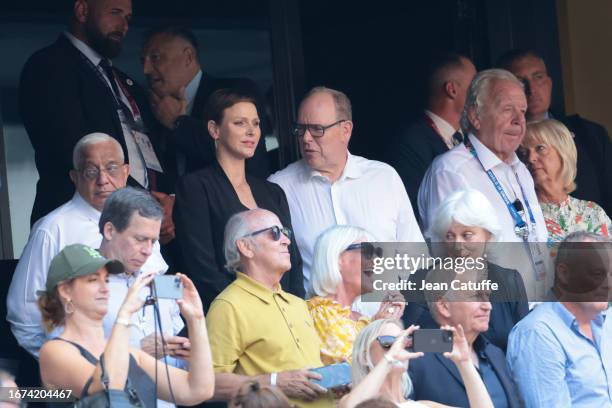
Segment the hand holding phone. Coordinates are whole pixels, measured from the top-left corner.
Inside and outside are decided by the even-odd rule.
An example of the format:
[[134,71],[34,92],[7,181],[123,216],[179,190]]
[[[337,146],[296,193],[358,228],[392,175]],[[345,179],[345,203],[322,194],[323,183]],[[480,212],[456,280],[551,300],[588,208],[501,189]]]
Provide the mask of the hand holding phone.
[[158,275],[154,278],[152,292],[157,298],[164,299],[183,299],[183,285],[179,276],[173,275]]
[[445,328],[443,329],[421,329],[417,330],[412,333],[412,344],[408,351],[415,352],[429,352],[444,353],[451,352],[453,348],[453,331]]
[[311,381],[327,389],[333,389],[343,387],[349,385],[352,381],[351,366],[347,363],[338,363],[309,370],[320,374],[322,378],[318,380],[311,379]]

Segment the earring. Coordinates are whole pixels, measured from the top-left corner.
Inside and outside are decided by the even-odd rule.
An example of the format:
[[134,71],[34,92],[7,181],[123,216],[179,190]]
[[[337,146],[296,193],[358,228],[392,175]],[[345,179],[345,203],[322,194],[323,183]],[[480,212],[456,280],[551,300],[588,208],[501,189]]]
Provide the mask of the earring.
[[74,305],[71,299],[68,299],[65,305],[64,304],[64,309],[66,314],[69,315],[74,313],[75,309]]
[[216,151],[218,147],[218,143],[219,139],[217,138],[218,139],[214,139],[214,145]]

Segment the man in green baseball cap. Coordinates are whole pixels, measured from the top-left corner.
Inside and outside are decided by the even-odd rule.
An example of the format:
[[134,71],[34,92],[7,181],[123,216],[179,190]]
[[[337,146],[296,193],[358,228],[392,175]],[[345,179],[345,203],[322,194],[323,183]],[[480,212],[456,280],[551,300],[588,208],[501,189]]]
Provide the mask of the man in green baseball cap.
[[124,272],[124,266],[119,260],[109,260],[103,257],[97,250],[82,244],[73,244],[66,247],[55,256],[51,262],[46,282],[46,291],[38,291],[37,294],[49,293],[61,282],[78,277],[89,275],[94,273],[104,266],[109,274],[118,274]]

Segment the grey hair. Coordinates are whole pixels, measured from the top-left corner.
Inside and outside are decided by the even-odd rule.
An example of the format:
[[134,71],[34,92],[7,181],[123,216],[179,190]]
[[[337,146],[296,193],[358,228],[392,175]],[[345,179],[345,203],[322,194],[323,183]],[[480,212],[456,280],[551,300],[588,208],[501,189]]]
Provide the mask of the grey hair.
[[120,232],[124,231],[129,226],[132,215],[136,213],[142,217],[149,219],[160,220],[163,218],[163,210],[160,204],[151,194],[144,190],[132,187],[127,187],[117,190],[111,194],[105,202],[99,221],[99,230],[102,235],[104,230],[104,225],[109,222]]
[[[374,367],[370,353],[370,349],[380,331],[385,324],[394,324],[403,330],[402,321],[395,319],[378,319],[370,323],[364,328],[360,332],[357,336],[353,345],[352,364],[352,378],[353,388],[362,381]],[[403,396],[406,397],[412,392],[413,385],[408,373],[405,372],[402,374],[401,385]]]
[[239,239],[244,238],[251,230],[251,223],[249,219],[249,216],[253,210],[248,210],[239,212],[230,217],[225,226],[223,248],[226,262],[225,266],[227,270],[234,273],[238,271],[241,265],[240,253],[236,243]]
[[446,198],[440,205],[435,213],[434,220],[429,229],[428,234],[431,238],[433,242],[443,242],[449,227],[453,221],[466,226],[473,227],[478,227],[484,229],[490,233],[491,237],[490,241],[496,241],[501,233],[501,227],[496,212],[486,196],[480,191],[473,189],[463,189],[455,192]]
[[97,133],[92,133],[82,137],[76,144],[73,149],[73,153],[72,157],[73,163],[73,169],[78,170],[83,161],[83,150],[87,147],[101,143],[107,142],[111,142],[115,144],[120,155],[121,161],[123,164],[125,160],[123,149],[117,140],[110,136],[104,133],[96,132]]
[[374,237],[364,229],[358,227],[343,225],[338,225],[329,228],[319,235],[315,244],[313,260],[311,271],[312,285],[315,292],[318,296],[327,296],[336,293],[338,287],[342,282],[342,278],[339,267],[339,257],[346,248],[357,240],[362,239],[369,241],[373,241]]
[[473,108],[478,116],[482,113],[483,108],[490,103],[490,89],[493,83],[497,81],[509,81],[514,83],[524,89],[523,83],[519,80],[510,72],[505,69],[490,69],[479,72],[474,78],[469,86],[464,107],[461,118],[461,128],[464,134],[473,133],[475,129],[469,119],[469,113]]
[[310,97],[315,94],[320,93],[326,93],[330,95],[333,99],[336,111],[336,120],[347,120],[352,121],[352,108],[350,100],[345,93],[323,86],[316,86],[311,89],[303,98],[301,104],[305,101]]

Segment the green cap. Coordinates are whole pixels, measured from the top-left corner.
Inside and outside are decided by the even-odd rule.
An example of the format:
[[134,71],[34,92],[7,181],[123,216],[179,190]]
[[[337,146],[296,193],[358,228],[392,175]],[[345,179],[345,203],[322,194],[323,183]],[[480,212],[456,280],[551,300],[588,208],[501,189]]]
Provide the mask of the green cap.
[[[125,268],[121,262],[117,260],[109,260],[103,257],[98,251],[83,244],[73,244],[66,247],[55,256],[51,262],[46,282],[46,293],[50,292],[61,282],[74,278],[92,274],[102,267],[106,267],[109,274],[116,274],[124,272]],[[39,295],[45,292],[45,291],[39,291]]]

